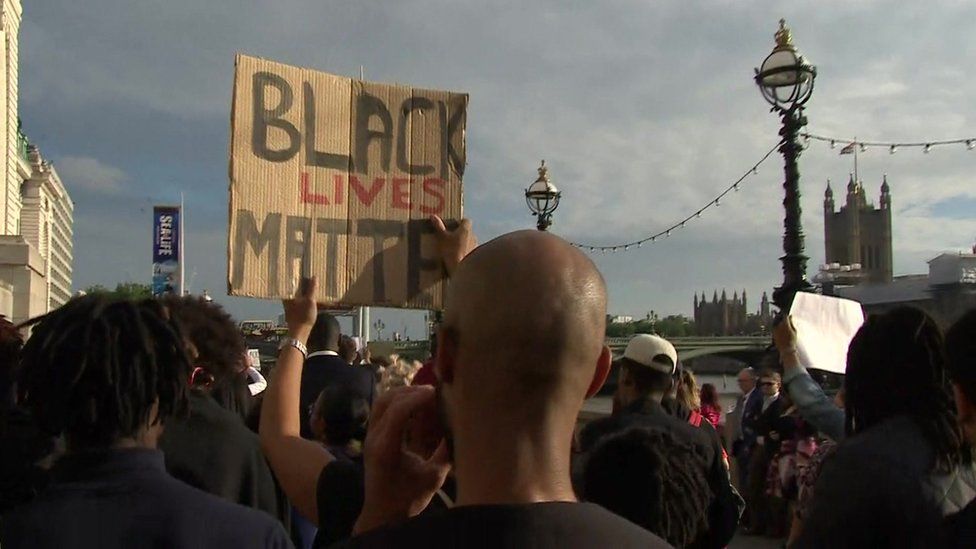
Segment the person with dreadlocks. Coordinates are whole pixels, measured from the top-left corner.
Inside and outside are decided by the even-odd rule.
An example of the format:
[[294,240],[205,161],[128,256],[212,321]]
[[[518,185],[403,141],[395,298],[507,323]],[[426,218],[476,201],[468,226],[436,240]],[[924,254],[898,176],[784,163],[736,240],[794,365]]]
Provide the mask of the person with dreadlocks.
[[64,435],[67,453],[54,466],[51,485],[28,504],[4,516],[0,526],[0,543],[5,549],[171,547],[286,548],[292,546],[282,526],[266,514],[222,500],[171,477],[165,470],[163,454],[156,448],[167,421],[184,411],[187,401],[187,381],[192,371],[182,334],[160,303],[153,301],[134,302],[93,295],[73,299],[59,309],[26,323],[35,327],[22,352],[21,394],[42,429],[52,435]]
[[629,341],[622,357],[616,361],[619,377],[615,398],[618,405],[612,415],[591,421],[579,432],[579,449],[584,460],[603,438],[637,426],[669,433],[681,442],[691,444],[703,457],[702,468],[712,494],[705,510],[708,518],[707,527],[700,530],[691,547],[724,548],[734,535],[740,515],[739,506],[741,499],[732,488],[721,444],[710,424],[698,414],[696,425],[685,415],[681,415],[685,409],[666,397],[672,390],[678,370],[678,356],[673,344],[656,335],[640,334]]
[[703,472],[705,467],[702,457],[691,444],[681,442],[670,433],[639,427],[635,427],[601,439],[585,460],[580,494],[584,500],[597,504],[656,534],[676,547],[687,547],[708,528],[707,510],[713,495]]
[[246,350],[242,336],[231,317],[220,305],[201,297],[183,296],[165,296],[161,301],[171,317],[182,328],[193,367],[190,374],[188,396],[189,414],[171,420],[160,441],[160,449],[165,453],[167,470],[175,477],[193,486],[233,502],[264,511],[284,521],[289,514],[283,495],[278,497],[273,476],[262,452],[257,434],[248,429],[244,420],[250,395],[245,371],[247,366]]
[[868,319],[853,338],[848,350],[845,386],[845,438],[831,459],[824,464],[802,532],[794,547],[934,547],[942,518],[965,507],[976,495],[976,470],[973,465],[972,451],[956,421],[946,369],[942,333],[931,317],[916,308],[900,307]]

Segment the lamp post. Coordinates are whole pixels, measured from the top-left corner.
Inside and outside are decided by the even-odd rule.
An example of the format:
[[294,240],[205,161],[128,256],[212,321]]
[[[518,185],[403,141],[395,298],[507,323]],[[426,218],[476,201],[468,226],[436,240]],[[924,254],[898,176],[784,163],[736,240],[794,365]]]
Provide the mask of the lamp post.
[[533,215],[537,217],[537,228],[541,231],[547,230],[552,223],[552,214],[557,208],[559,204],[561,193],[550,181],[544,159],[538,169],[538,178],[525,191],[526,202]]
[[807,122],[803,112],[803,106],[811,96],[817,69],[805,60],[793,44],[790,29],[785,26],[785,20],[781,19],[779,29],[775,36],[776,46],[763,62],[761,68],[755,70],[755,80],[766,100],[781,117],[783,125],[779,133],[782,139],[779,149],[785,159],[784,180],[785,197],[783,202],[785,210],[783,243],[784,253],[782,258],[784,283],[773,291],[773,301],[781,311],[787,311],[797,291],[809,291],[812,287],[805,275],[807,258],[804,254],[804,237],[802,231],[799,180],[797,161],[802,149],[798,136],[800,130]]
[[378,319],[371,325],[377,332],[377,340],[382,340],[382,332],[386,326],[384,322],[380,319]]

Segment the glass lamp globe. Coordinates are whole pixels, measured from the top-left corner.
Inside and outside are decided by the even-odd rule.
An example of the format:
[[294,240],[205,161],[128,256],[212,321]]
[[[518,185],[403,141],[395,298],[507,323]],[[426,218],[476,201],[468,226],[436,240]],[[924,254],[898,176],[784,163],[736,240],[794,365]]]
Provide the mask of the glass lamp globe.
[[787,110],[803,105],[809,98],[812,92],[817,69],[805,60],[793,44],[791,31],[785,24],[785,20],[780,19],[780,28],[775,35],[776,45],[756,72],[755,79],[765,99],[775,108]]
[[534,215],[539,216],[547,216],[556,210],[562,193],[550,182],[544,160],[538,170],[539,174],[538,178],[526,189],[525,194],[527,205]]

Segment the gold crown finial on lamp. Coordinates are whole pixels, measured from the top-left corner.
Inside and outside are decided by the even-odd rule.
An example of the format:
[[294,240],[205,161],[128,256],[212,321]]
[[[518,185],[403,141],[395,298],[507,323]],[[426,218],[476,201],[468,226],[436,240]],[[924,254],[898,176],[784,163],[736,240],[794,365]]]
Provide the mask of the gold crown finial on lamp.
[[544,158],[541,162],[540,166],[537,170],[539,175],[537,181],[543,181],[549,183],[549,177],[547,172],[547,168],[545,166],[545,162]]
[[780,26],[779,30],[775,33],[775,41],[777,45],[777,49],[787,49],[791,50],[795,49],[792,42],[792,32],[786,25],[785,19],[780,19],[779,22]]

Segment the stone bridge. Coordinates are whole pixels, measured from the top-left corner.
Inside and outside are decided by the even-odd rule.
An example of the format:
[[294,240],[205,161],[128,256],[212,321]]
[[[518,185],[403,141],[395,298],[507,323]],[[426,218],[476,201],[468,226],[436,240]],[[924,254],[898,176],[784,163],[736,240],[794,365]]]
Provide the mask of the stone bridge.
[[[719,355],[750,362],[753,358],[762,354],[771,343],[771,338],[767,336],[742,336],[708,337],[693,336],[670,338],[669,341],[675,346],[681,361],[691,361],[695,358],[710,355]],[[623,338],[607,338],[606,343],[616,355],[622,353],[630,338],[626,337]]]
[[[685,362],[693,362],[695,358],[711,355],[718,355],[750,363],[760,356],[771,343],[771,338],[766,336],[699,337],[678,337],[669,339],[678,352],[679,359]],[[393,343],[397,353],[418,358],[427,356],[429,347],[428,341],[424,340],[416,341],[402,341]],[[629,337],[607,338],[606,343],[616,355],[621,354],[629,341]]]

